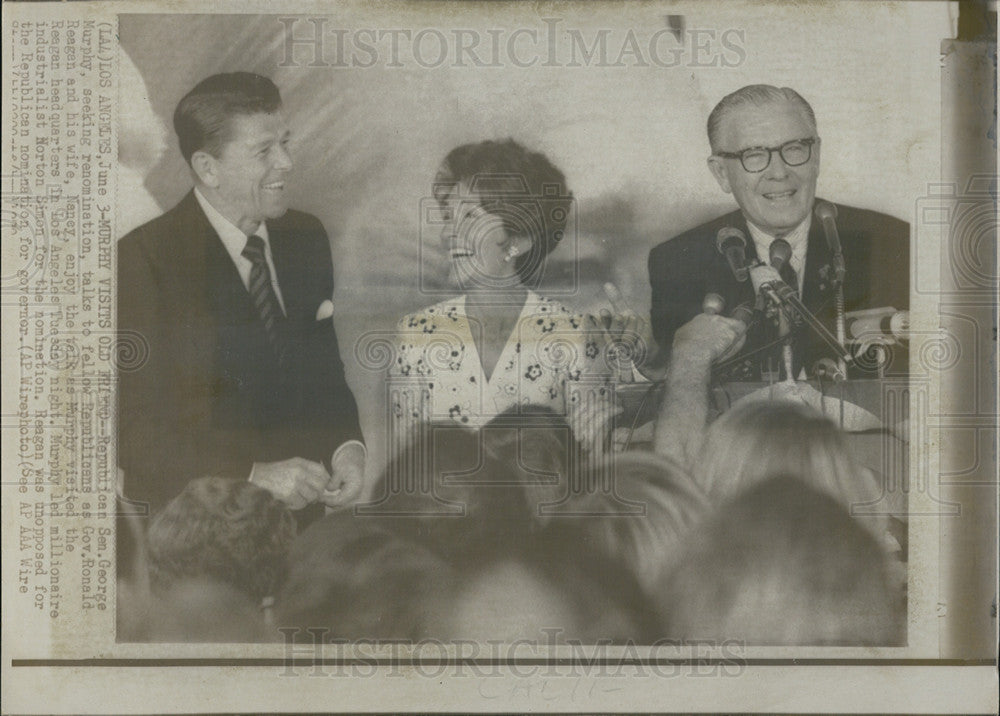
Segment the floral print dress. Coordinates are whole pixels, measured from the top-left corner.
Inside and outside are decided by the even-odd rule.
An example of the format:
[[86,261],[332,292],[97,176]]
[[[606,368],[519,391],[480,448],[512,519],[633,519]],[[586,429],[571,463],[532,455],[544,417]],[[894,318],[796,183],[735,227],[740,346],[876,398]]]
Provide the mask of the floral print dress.
[[476,428],[517,405],[526,412],[539,405],[567,418],[579,435],[578,419],[585,409],[597,411],[611,407],[610,374],[602,338],[586,315],[574,314],[557,302],[529,291],[524,307],[489,379],[485,375],[472,332],[479,329],[467,316],[465,296],[450,299],[405,317],[398,323],[394,361],[389,373],[394,416],[404,422],[449,420]]

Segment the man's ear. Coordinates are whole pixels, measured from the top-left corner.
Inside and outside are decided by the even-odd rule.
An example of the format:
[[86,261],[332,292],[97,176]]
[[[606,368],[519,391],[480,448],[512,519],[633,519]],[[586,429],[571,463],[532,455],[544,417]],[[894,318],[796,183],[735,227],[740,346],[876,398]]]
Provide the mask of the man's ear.
[[202,184],[209,187],[216,188],[219,182],[217,167],[217,160],[210,153],[200,150],[193,153],[190,161],[192,169]]
[[732,193],[727,171],[724,162],[724,158],[713,155],[707,158],[708,167],[723,191],[727,193]]

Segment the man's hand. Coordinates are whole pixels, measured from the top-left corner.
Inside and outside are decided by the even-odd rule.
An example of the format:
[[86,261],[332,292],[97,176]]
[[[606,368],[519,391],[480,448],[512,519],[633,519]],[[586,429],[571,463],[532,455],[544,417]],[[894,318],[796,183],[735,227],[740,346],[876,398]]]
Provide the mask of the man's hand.
[[255,463],[250,479],[252,484],[266,489],[292,509],[300,509],[318,500],[330,477],[322,464],[297,457],[282,461],[267,463]]
[[609,401],[604,397],[593,395],[591,391],[580,391],[580,401],[575,408],[568,412],[567,420],[575,438],[592,451],[600,455],[603,451],[604,439],[613,425],[614,418],[623,412],[619,405]]
[[636,314],[615,284],[608,282],[603,287],[612,310],[603,309],[597,322],[607,342],[614,347],[624,361],[621,367],[630,369],[632,365],[627,365],[630,359],[637,369],[642,367],[651,353],[653,342],[649,323]]
[[672,364],[679,365],[691,361],[708,366],[714,362],[732,356],[741,349],[744,343],[747,326],[742,321],[715,314],[703,314],[696,316],[677,330],[673,338]]
[[738,320],[715,314],[702,313],[696,316],[677,330],[674,335],[672,354],[667,377],[667,389],[654,432],[654,451],[681,464],[690,466],[701,445],[708,411],[707,388],[710,380],[712,363],[739,350],[745,341],[746,324]]
[[321,501],[329,507],[340,507],[350,504],[359,497],[364,486],[364,478],[366,459],[366,450],[360,442],[352,442],[341,446],[334,454],[331,461],[332,467],[332,474],[320,497]]

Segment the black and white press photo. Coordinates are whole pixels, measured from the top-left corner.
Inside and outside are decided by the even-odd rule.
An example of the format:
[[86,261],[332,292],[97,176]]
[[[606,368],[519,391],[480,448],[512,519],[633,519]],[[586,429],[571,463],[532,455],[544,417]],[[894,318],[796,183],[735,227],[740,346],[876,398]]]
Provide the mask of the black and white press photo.
[[80,673],[96,679],[138,673],[100,709],[128,710],[133,688],[155,696],[156,710],[662,710],[666,692],[677,710],[947,710],[955,706],[916,670],[942,676],[975,712],[996,652],[995,2],[400,3],[19,5],[7,12],[5,216],[16,239],[5,243],[5,371],[11,376],[10,482],[5,458],[5,592],[5,647],[14,676]]

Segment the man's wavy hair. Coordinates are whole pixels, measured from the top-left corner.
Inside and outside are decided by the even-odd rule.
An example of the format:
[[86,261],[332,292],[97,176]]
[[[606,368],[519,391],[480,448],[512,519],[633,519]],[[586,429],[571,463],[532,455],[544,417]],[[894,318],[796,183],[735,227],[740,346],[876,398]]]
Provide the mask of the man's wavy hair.
[[161,594],[176,582],[191,578],[208,578],[235,587],[257,601],[274,594],[286,576],[287,556],[296,532],[294,519],[286,506],[267,491],[243,480],[204,477],[193,481],[154,518],[148,533],[148,543],[151,589]]
[[563,238],[572,203],[572,193],[568,190],[564,174],[542,153],[530,151],[512,139],[499,141],[485,141],[459,146],[449,152],[434,182],[434,195],[442,204],[449,193],[456,192],[459,182],[465,182],[475,195],[483,209],[501,218],[505,230],[509,236],[527,236],[532,242],[531,250],[517,258],[515,266],[522,282],[536,274],[543,267],[543,260]]
[[205,151],[215,157],[219,156],[222,149],[232,136],[232,119],[237,116],[248,116],[261,113],[269,114],[278,111],[282,104],[279,90],[269,78],[246,71],[213,75],[201,81],[179,101],[173,116],[173,126],[178,137],[181,154],[190,165],[192,155],[197,151]]
[[[740,106],[753,105],[758,107],[788,102],[799,105],[816,134],[816,118],[812,106],[795,90],[787,87],[780,88],[770,85],[756,84],[742,87],[726,96],[716,105],[710,114],[707,123],[707,132],[712,153],[724,150],[719,144],[719,137],[725,116]],[[727,148],[733,152],[742,148],[738,147]]]

